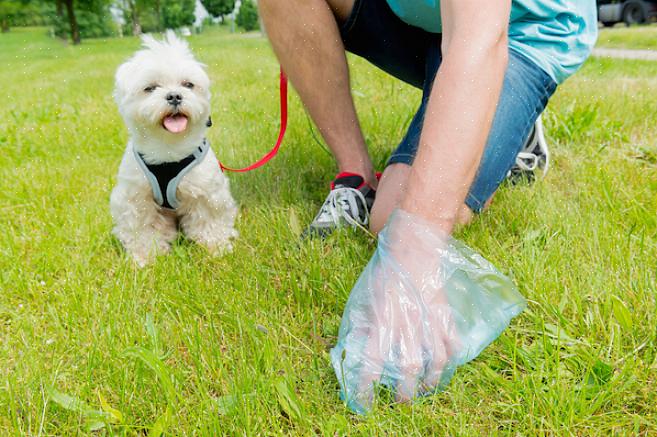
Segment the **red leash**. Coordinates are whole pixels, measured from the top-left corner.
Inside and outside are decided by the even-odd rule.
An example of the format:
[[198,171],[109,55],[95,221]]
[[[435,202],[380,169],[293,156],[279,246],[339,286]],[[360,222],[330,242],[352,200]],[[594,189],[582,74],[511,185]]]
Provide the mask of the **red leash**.
[[288,110],[287,106],[288,82],[286,75],[281,68],[280,73],[279,87],[280,89],[280,129],[277,141],[274,148],[256,162],[246,167],[238,169],[225,166],[220,162],[219,164],[222,171],[243,172],[247,172],[259,168],[271,160],[278,152],[283,140],[287,128]]

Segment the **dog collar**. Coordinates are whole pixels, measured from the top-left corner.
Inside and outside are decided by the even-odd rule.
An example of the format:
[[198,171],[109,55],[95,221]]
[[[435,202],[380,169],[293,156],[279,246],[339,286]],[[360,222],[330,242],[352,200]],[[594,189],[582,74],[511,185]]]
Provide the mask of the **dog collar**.
[[207,152],[209,148],[208,141],[204,138],[202,144],[191,154],[179,161],[175,162],[166,162],[158,164],[150,164],[146,163],[142,155],[133,148],[134,155],[138,164],[144,173],[151,186],[155,202],[161,207],[166,209],[173,210],[177,209],[180,205],[176,196],[176,192],[179,184],[183,177],[193,168],[200,163]]

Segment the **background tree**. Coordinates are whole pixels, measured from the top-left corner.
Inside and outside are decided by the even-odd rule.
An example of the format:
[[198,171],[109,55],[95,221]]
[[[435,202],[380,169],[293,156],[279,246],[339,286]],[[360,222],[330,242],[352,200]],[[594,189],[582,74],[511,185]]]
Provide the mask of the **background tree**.
[[109,9],[112,0],[62,0],[65,13],[55,19],[54,25],[56,34],[63,38],[69,37],[74,44],[79,44],[83,38],[91,38],[108,36],[116,34],[116,27],[111,17]]
[[161,6],[161,0],[149,0],[152,1],[153,10],[155,15],[156,30],[160,31],[162,28]]
[[0,26],[3,34],[9,31],[12,24],[12,21],[15,15],[18,11],[20,7],[20,3],[15,0],[0,0]]
[[74,0],[63,0],[64,4],[66,8],[66,15],[68,19],[69,30],[71,39],[74,44],[81,44],[81,37],[78,24],[74,6],[73,4]]
[[132,35],[141,35],[142,31],[140,16],[140,6],[138,0],[125,0],[126,9],[124,11],[124,16],[130,20],[125,20],[131,24],[131,29]]
[[54,9],[51,0],[0,0],[0,27],[3,33],[9,31],[11,27],[24,26],[44,26],[52,23]]
[[162,31],[161,6],[161,0],[119,0],[114,4],[122,10],[125,21],[124,32],[134,35],[138,35],[143,32]]
[[233,11],[235,7],[235,0],[201,0],[201,2],[207,11],[212,17],[216,18],[223,17]]
[[166,0],[162,2],[162,23],[166,29],[174,29],[186,26],[193,26],[195,19],[194,10],[195,12],[195,0]]
[[252,0],[242,0],[239,11],[236,18],[236,24],[240,27],[247,31],[251,31],[255,30],[259,28],[259,24],[257,7]]
[[55,0],[56,19],[61,19],[59,18],[63,17],[64,12],[63,9],[64,9],[63,4],[63,0]]

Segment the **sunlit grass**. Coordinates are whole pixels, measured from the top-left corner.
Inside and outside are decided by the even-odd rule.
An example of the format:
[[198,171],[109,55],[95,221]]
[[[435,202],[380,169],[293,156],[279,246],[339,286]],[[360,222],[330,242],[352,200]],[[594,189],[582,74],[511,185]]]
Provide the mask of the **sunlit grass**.
[[597,45],[600,47],[619,48],[634,49],[648,49],[657,50],[657,24],[644,25],[629,27],[618,25],[612,28],[607,28],[601,29]]
[[[108,198],[127,136],[111,97],[114,69],[138,47],[137,39],[89,40],[79,47],[64,46],[41,30],[0,35],[0,73],[4,102],[0,109],[0,222],[5,230],[0,236],[0,435],[70,435],[98,428],[132,436],[164,429],[169,435],[218,434],[365,434],[424,435],[555,434],[600,435],[657,432],[657,319],[655,303],[657,284],[657,63],[593,59],[557,92],[544,119],[555,162],[546,180],[533,186],[505,187],[497,194],[492,209],[458,236],[514,278],[531,305],[480,358],[458,371],[448,390],[414,405],[378,405],[369,417],[354,417],[341,404],[326,350],[334,344],[344,304],[351,287],[376,246],[364,234],[342,233],[325,242],[299,243],[297,233],[319,207],[335,169],[328,155],[315,143],[298,99],[292,95],[290,129],[280,155],[264,169],[243,175],[229,175],[241,212],[238,225],[241,235],[232,254],[217,260],[181,238],[172,254],[143,270],[136,270],[111,236]],[[208,67],[213,83],[213,126],[209,136],[215,151],[229,166],[248,163],[272,146],[278,127],[277,64],[265,40],[212,31],[190,38],[193,49]],[[351,59],[356,101],[375,161],[381,164],[400,138],[419,99],[419,93],[385,76],[357,58]]]

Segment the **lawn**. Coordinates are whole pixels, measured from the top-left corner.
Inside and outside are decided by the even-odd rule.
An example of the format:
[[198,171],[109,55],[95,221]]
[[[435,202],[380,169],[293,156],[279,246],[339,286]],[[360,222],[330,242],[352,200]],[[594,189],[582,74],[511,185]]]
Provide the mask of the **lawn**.
[[[90,40],[78,47],[63,46],[40,29],[16,30],[0,36],[0,76],[5,104],[0,107],[0,223],[5,230],[0,236],[0,435],[75,435],[97,428],[108,434],[139,435],[165,429],[168,435],[262,434],[541,435],[657,434],[657,262],[657,63],[594,59],[558,90],[544,119],[554,159],[548,178],[532,186],[502,187],[491,210],[457,235],[514,279],[530,306],[481,357],[459,370],[446,391],[411,405],[391,405],[381,400],[367,417],[353,415],[342,405],[328,357],[350,289],[376,246],[363,233],[343,232],[324,242],[299,242],[298,233],[319,208],[335,169],[329,156],[318,146],[296,95],[291,97],[291,125],[281,153],[263,170],[229,176],[241,209],[238,225],[241,235],[232,254],[217,259],[181,238],[171,255],[142,270],[135,269],[111,234],[108,200],[127,136],[111,96],[115,68],[139,46],[136,38]],[[264,38],[210,31],[189,40],[213,79],[213,121],[208,139],[227,165],[247,164],[272,146],[278,127],[277,64]],[[420,94],[389,78],[355,57],[351,61],[356,102],[373,156],[380,165],[402,135]]]
[[638,49],[648,49],[657,50],[657,23],[650,25],[634,26],[630,28],[618,25],[613,28],[605,28],[600,31],[598,42],[598,47],[615,48]]

